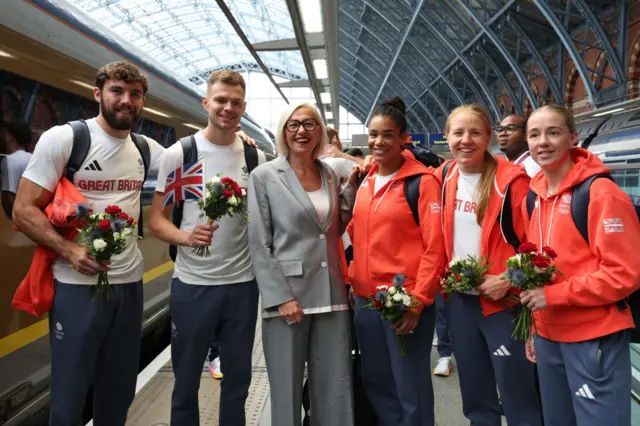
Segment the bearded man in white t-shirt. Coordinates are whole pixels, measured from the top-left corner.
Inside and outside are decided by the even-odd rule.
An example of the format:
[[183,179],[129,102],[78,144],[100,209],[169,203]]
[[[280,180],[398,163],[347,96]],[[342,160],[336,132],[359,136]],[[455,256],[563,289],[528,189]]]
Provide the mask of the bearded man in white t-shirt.
[[[100,264],[76,241],[67,241],[53,227],[42,211],[52,200],[58,182],[65,173],[73,145],[73,130],[68,124],[51,128],[42,134],[20,183],[13,210],[14,222],[18,228],[38,244],[56,253],[58,258],[53,265],[55,295],[49,316],[51,352],[50,426],[76,426],[81,424],[83,409],[89,387],[93,385],[93,417],[95,426],[125,426],[128,409],[134,397],[138,370],[143,304],[142,276],[143,260],[134,235],[122,254],[115,255],[105,264]],[[101,107],[98,117],[86,121],[90,134],[91,144],[84,162],[73,176],[73,183],[97,212],[102,212],[109,205],[116,205],[137,221],[140,213],[140,194],[145,173],[142,156],[130,135],[130,130],[141,114],[148,86],[147,77],[131,64],[123,61],[108,64],[98,71],[95,81],[94,97]],[[94,299],[97,271],[108,271],[111,293],[108,300],[100,295]],[[150,169],[153,169],[164,150],[156,141],[146,138],[150,151]]]
[[[151,214],[151,230],[156,237],[178,248],[171,290],[172,335],[171,339],[172,362],[175,380],[172,398],[171,425],[190,426],[199,425],[198,391],[203,367],[210,342],[214,337],[219,346],[220,361],[224,369],[224,379],[221,392],[219,426],[245,426],[245,404],[251,379],[251,360],[258,309],[258,292],[249,252],[247,224],[238,216],[221,218],[214,226],[207,225],[207,217],[201,217],[197,200],[184,200],[182,220],[178,228],[169,218],[174,208],[174,204],[164,205],[164,192],[166,187],[167,175],[183,165],[184,155],[181,142],[167,149],[162,159]],[[234,180],[244,189],[248,186],[249,170],[245,158],[245,146],[235,132],[246,107],[244,78],[238,73],[227,69],[211,73],[202,104],[208,115],[208,126],[194,135],[198,161],[204,163],[205,179],[221,174]],[[198,246],[209,246],[210,257],[199,257],[192,249]],[[265,154],[258,150],[258,164],[266,161]]]

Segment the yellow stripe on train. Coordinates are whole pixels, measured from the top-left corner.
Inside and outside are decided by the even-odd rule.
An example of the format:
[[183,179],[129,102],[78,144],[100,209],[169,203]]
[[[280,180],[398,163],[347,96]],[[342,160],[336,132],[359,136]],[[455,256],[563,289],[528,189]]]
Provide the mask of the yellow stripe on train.
[[[48,334],[49,330],[49,324],[48,317],[30,326],[24,328],[1,339],[0,340],[0,358],[5,356],[27,345]],[[143,283],[148,283],[165,274],[173,269],[174,263],[170,261],[147,271],[143,275]]]

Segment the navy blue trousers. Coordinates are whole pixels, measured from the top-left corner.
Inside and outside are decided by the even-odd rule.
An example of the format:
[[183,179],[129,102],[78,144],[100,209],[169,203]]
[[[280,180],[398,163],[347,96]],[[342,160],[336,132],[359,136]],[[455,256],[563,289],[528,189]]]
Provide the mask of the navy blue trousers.
[[438,341],[437,348],[440,357],[452,357],[452,350],[449,329],[447,325],[445,302],[439,291],[435,301],[436,310],[435,327]]
[[631,366],[628,331],[624,331],[584,342],[570,343],[555,342],[541,337],[535,338],[535,345],[545,425],[550,426],[599,426],[603,425],[620,426],[629,426],[631,422]]
[[143,302],[142,282],[111,285],[111,294],[108,302],[101,293],[94,299],[94,286],[65,284],[55,281],[55,295],[52,309],[49,315],[50,339],[51,349],[50,426],[79,426],[82,422],[82,413],[89,388],[93,385],[93,425],[98,426],[125,426],[128,409],[134,398],[139,364]]
[[435,306],[424,306],[418,325],[412,334],[404,335],[407,351],[406,357],[401,355],[396,333],[392,328],[389,321],[382,320],[377,312],[364,306],[365,300],[356,296],[355,328],[361,354],[362,374],[362,382],[366,393],[379,419],[380,426],[434,426],[434,396],[431,378],[430,354],[432,346],[435,318]]
[[245,426],[245,404],[251,380],[252,353],[258,309],[258,289],[255,280],[243,283],[213,286],[193,285],[183,283],[177,279],[173,279],[171,289],[172,340],[172,361],[175,378],[175,383],[172,397],[171,426],[196,426],[200,424],[199,413],[198,394],[203,367],[213,335],[218,343],[221,363],[224,369],[224,376],[221,386],[221,392],[219,422],[219,426]]
[[464,414],[470,421],[472,426],[501,426],[501,412],[496,387],[500,393],[500,398],[508,424],[512,426],[542,426],[542,414],[534,382],[534,367],[525,357],[524,341],[514,340],[511,336],[515,327],[516,312],[509,309],[484,317],[478,295],[453,294],[446,300],[446,315],[459,375]]

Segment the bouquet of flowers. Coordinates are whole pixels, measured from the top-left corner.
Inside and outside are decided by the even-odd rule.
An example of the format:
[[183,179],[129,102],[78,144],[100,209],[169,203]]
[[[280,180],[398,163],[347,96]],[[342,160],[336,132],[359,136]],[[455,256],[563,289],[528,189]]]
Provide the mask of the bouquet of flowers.
[[[205,184],[205,198],[198,201],[201,212],[200,217],[207,217],[210,227],[216,221],[227,215],[232,216],[237,214],[241,215],[243,220],[247,221],[246,210],[246,190],[242,188],[233,180],[227,177],[221,178],[222,174],[218,174]],[[210,252],[208,246],[200,246],[193,249],[198,256],[210,257]]]
[[[369,297],[365,307],[378,311],[382,319],[390,321],[394,323],[400,319],[408,310],[416,308],[420,303],[417,299],[410,295],[410,293],[404,288],[404,284],[407,278],[402,274],[396,274],[392,281],[392,286],[386,285],[378,286],[374,295]],[[397,335],[399,345],[402,357],[406,355],[406,345],[403,336]]]
[[[130,237],[136,234],[137,222],[117,206],[107,206],[103,213],[94,213],[86,204],[82,203],[76,207],[75,219],[85,224],[80,231],[80,239],[85,244],[87,252],[93,256],[97,263],[102,263],[110,259],[113,255],[122,253],[130,242]],[[108,301],[110,294],[110,289],[107,271],[98,271],[98,278],[95,288],[96,292],[94,298],[103,290]]]
[[444,269],[440,276],[441,284],[441,289],[444,296],[455,292],[462,293],[470,293],[479,285],[483,283],[484,277],[490,266],[485,259],[479,259],[473,256],[469,255],[465,259],[455,258]]
[[[542,287],[551,282],[555,279],[556,272],[562,274],[551,262],[557,258],[556,252],[549,247],[543,247],[541,253],[538,253],[538,248],[535,244],[528,242],[521,244],[518,250],[518,254],[508,259],[506,264],[507,269],[503,276],[509,280],[512,286],[518,288],[522,291]],[[515,339],[527,341],[530,336],[531,326],[533,325],[537,336],[537,329],[530,309],[523,305],[516,327],[512,336]],[[519,302],[519,296],[508,296],[509,300]]]

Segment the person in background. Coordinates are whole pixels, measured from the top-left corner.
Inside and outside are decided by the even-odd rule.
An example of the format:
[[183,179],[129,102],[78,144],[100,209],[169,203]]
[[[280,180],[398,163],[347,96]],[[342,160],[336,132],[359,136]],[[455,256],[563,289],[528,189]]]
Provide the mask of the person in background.
[[525,169],[528,175],[532,178],[540,171],[540,166],[535,162],[530,153],[525,134],[526,119],[521,116],[513,114],[504,118],[500,124],[493,129],[495,133],[499,148],[506,156],[509,161],[515,164],[522,165]]
[[[115,255],[105,264],[99,263],[88,253],[84,244],[67,240],[52,226],[43,210],[52,200],[60,179],[64,176],[71,155],[74,139],[71,125],[62,125],[51,128],[42,134],[21,180],[14,206],[13,217],[15,225],[31,239],[60,256],[53,265],[55,295],[49,317],[49,330],[51,351],[50,426],[75,426],[81,424],[84,404],[89,388],[93,387],[93,420],[95,425],[125,426],[129,407],[134,398],[138,371],[143,309],[143,258],[134,237],[121,254]],[[145,173],[142,156],[130,136],[130,130],[142,113],[148,86],[147,77],[136,67],[124,60],[107,64],[98,71],[95,78],[94,98],[99,104],[99,115],[86,121],[92,143],[83,164],[73,175],[72,182],[96,212],[102,212],[108,206],[117,206],[135,220],[139,220],[141,190]],[[108,271],[111,295],[108,300],[95,294],[96,275],[98,271]],[[151,154],[149,172],[155,174],[164,149],[159,143],[145,136]],[[112,182],[111,190],[87,190],[87,183]],[[100,164],[100,169],[89,168],[88,164]]]
[[30,126],[22,120],[13,120],[4,124],[3,129],[0,134],[3,139],[7,156],[0,159],[1,199],[3,209],[8,218],[12,218],[13,207],[18,189],[19,182],[31,158],[32,154],[26,151],[27,146],[31,143],[32,133]]
[[256,168],[251,174],[248,192],[249,236],[253,265],[261,295],[263,345],[270,385],[272,426],[300,426],[304,370],[307,362],[313,424],[320,426],[352,426],[354,420],[351,369],[350,329],[347,295],[341,263],[344,255],[340,249],[340,237],[350,218],[355,197],[357,170],[352,173],[347,184],[343,186],[331,168],[317,158],[323,152],[327,139],[326,131],[318,110],[310,104],[290,105],[281,115],[276,136],[279,158]]
[[452,353],[453,355],[449,330],[447,325],[445,301],[439,291],[435,301],[436,310],[435,327],[435,333],[432,345],[437,347],[439,358],[433,371],[434,376],[449,377],[453,368],[452,359]]
[[508,424],[514,426],[541,426],[542,415],[535,389],[533,367],[525,357],[524,342],[512,339],[516,313],[504,296],[515,293],[507,279],[501,279],[507,259],[516,254],[516,249],[507,241],[500,217],[507,208],[511,210],[513,230],[520,241],[524,241],[526,228],[521,205],[528,191],[529,178],[522,167],[510,163],[501,157],[494,157],[488,150],[492,134],[491,124],[487,114],[479,105],[463,105],[453,110],[446,121],[445,132],[454,161],[442,166],[433,173],[443,181],[443,227],[447,263],[456,258],[463,259],[470,255],[478,259],[487,258],[489,269],[482,284],[468,294],[454,293],[448,296],[445,304],[446,317],[459,376],[464,414],[474,426],[499,426],[501,422],[501,411],[496,389],[497,385]]
[[343,160],[347,160],[352,163],[356,163],[359,165],[364,165],[363,160],[355,156],[353,156],[343,151],[343,147],[337,131],[331,127],[327,127],[328,143],[321,158],[325,163],[328,158],[329,160],[329,165],[333,161],[345,164],[350,164]]
[[[444,260],[443,238],[440,223],[440,186],[428,168],[416,160],[403,156],[404,144],[407,138],[407,124],[404,101],[397,97],[386,101],[374,108],[368,130],[369,134],[368,144],[376,163],[360,186],[352,220],[348,229],[353,244],[354,258],[350,267],[351,293],[355,306],[354,320],[358,343],[361,350],[362,380],[366,393],[382,426],[434,426],[434,397],[430,371],[430,355],[435,319],[434,300],[439,287],[438,272]],[[400,320],[393,324],[380,318],[379,312],[365,307],[367,297],[374,294],[378,285],[392,285],[394,276],[401,273],[407,277],[404,287],[421,303],[415,308],[408,310]],[[405,181],[420,175],[418,207],[419,215],[418,224],[404,195]],[[406,342],[407,356],[402,356],[398,342],[397,335],[402,335]]]
[[[172,397],[171,424],[183,426],[199,426],[200,418],[198,395],[203,365],[212,340],[220,346],[220,355],[224,370],[224,383],[221,389],[219,422],[221,426],[242,426],[246,424],[245,405],[251,380],[252,353],[258,309],[258,291],[250,257],[247,224],[239,215],[222,217],[214,226],[207,225],[207,217],[201,217],[197,200],[184,201],[183,217],[179,230],[169,218],[174,208],[172,204],[164,205],[166,182],[170,173],[184,165],[182,145],[177,143],[168,148],[162,160],[151,210],[151,230],[156,238],[177,246],[178,250],[171,289],[171,313],[172,325],[171,348],[175,382]],[[210,74],[202,104],[208,116],[207,127],[194,135],[199,161],[204,164],[205,176],[221,175],[232,179],[241,187],[246,188],[249,180],[243,142],[236,133],[237,127],[246,108],[245,93],[246,86],[242,74],[229,70],[219,70]],[[200,257],[193,250],[194,246],[210,246],[210,257]],[[266,160],[264,153],[258,149],[258,161],[263,164]]]
[[349,148],[344,150],[344,153],[351,156],[364,161],[365,156],[363,152],[360,148]]
[[[572,194],[575,187],[596,174],[610,172],[597,156],[581,148],[574,148],[577,135],[572,114],[563,106],[547,105],[534,111],[527,122],[527,139],[531,155],[543,170],[530,183],[536,198],[528,228],[529,239],[539,247],[549,247],[558,253],[554,263],[561,272],[551,284],[521,293],[521,303],[533,310],[538,336],[527,341],[527,357],[538,366],[545,424],[569,426],[631,425],[631,366],[629,342],[629,329],[634,327],[634,320],[625,299],[640,288],[640,258],[637,253],[640,246],[640,223],[628,196],[612,179],[602,178],[594,179],[589,188],[590,200],[587,219],[588,239],[581,234],[575,224],[578,219],[572,216]],[[527,204],[522,206],[528,219]]]

